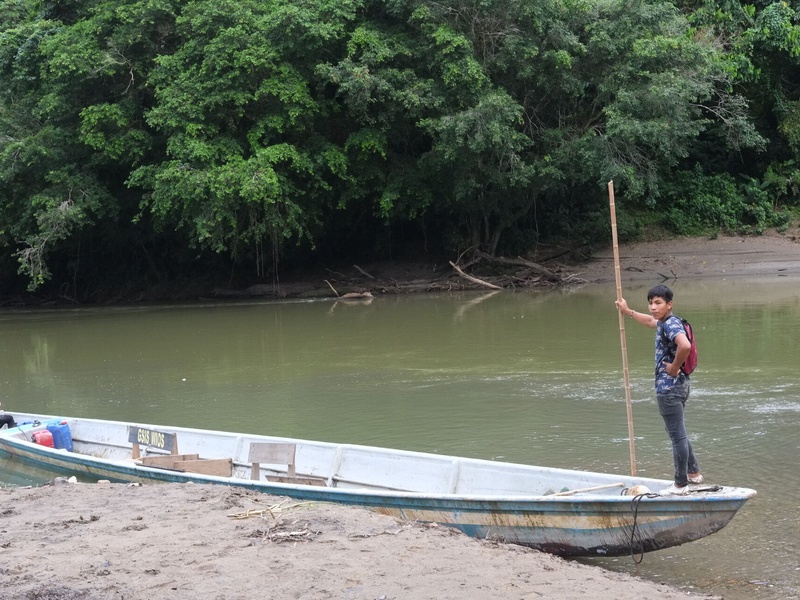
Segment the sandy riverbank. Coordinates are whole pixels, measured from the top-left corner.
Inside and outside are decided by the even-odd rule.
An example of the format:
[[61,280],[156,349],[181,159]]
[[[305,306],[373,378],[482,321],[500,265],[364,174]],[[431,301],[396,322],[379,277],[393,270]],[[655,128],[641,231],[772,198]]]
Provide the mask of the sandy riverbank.
[[[223,599],[461,600],[468,598],[491,600],[546,598],[556,600],[609,597],[617,600],[686,599],[687,592],[518,547],[478,541],[448,529],[398,521],[358,508],[321,504],[305,504],[226,487],[188,484],[158,484],[146,485],[61,483],[34,488],[0,488],[0,570],[3,582],[0,599],[62,600]],[[233,518],[249,511],[261,512],[246,518]]]
[[[696,278],[739,277],[795,277],[800,276],[800,236],[792,234],[772,234],[763,236],[702,238],[680,238],[664,241],[635,243],[619,247],[621,278],[623,282],[649,280],[656,282],[662,279],[675,280]],[[594,253],[589,261],[575,267],[576,275],[590,282],[615,281],[613,248],[609,246]]]

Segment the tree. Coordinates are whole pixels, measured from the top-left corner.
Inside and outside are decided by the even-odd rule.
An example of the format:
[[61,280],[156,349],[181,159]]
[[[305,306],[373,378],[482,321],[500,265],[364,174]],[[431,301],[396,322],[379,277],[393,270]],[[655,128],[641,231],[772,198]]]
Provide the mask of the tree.
[[766,151],[757,155],[747,155],[729,169],[734,172],[742,172],[763,182],[776,201],[797,205],[800,201],[800,79],[798,68],[800,64],[800,19],[795,5],[785,2],[761,2],[748,4],[703,2],[692,17],[697,25],[713,31],[724,40],[728,48],[727,59],[735,87],[753,107],[760,133],[768,140]]
[[143,102],[147,100],[136,80],[146,59],[132,50],[148,32],[155,34],[154,22],[148,31],[127,23],[129,31],[137,31],[132,39],[113,30],[121,16],[135,13],[98,4],[40,5],[12,0],[3,4],[2,12],[16,15],[0,37],[0,105],[0,197],[2,201],[2,244],[18,257],[20,272],[29,277],[29,289],[35,289],[49,278],[48,256],[63,256],[69,259],[73,273],[79,260],[80,233],[102,224],[114,223],[119,213],[126,167],[140,159],[148,152],[151,142],[148,132],[140,126]]

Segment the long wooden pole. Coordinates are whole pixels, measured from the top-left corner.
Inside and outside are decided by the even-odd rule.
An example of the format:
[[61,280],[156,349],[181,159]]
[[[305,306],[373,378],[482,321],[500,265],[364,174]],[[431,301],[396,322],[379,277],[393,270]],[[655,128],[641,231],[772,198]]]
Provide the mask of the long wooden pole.
[[572,490],[550,494],[550,496],[564,496],[571,495],[588,492],[608,489],[620,487],[624,487],[626,485],[621,482],[620,483],[608,484],[603,485],[584,488]]
[[[632,408],[631,398],[625,327],[625,317],[621,311],[617,311],[618,313],[625,391],[628,427],[631,475],[636,476],[636,466]],[[618,242],[613,180],[608,182],[608,191],[610,208],[613,246],[617,300],[621,301],[622,297],[621,275]]]

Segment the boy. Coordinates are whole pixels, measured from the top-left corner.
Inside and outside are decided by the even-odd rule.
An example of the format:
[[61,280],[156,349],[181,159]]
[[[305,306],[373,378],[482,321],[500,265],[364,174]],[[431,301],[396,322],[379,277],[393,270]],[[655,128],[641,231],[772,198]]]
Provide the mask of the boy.
[[673,293],[666,285],[658,285],[649,290],[647,297],[649,314],[640,313],[629,308],[624,298],[614,302],[620,312],[642,325],[656,329],[655,352],[655,384],[659,413],[663,418],[666,430],[672,443],[674,466],[674,484],[661,491],[661,495],[683,495],[689,493],[688,483],[698,484],[703,482],[700,468],[686,433],[684,419],[685,405],[690,392],[690,377],[680,370],[689,353],[691,345],[680,319],[672,315]]

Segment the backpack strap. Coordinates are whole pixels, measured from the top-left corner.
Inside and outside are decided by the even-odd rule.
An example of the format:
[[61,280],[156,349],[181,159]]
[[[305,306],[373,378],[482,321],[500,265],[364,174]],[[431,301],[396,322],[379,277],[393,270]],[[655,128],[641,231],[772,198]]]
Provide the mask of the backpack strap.
[[[692,346],[694,345],[694,338],[691,326],[688,321],[674,314],[667,319],[676,318],[680,321],[683,327],[685,335]],[[662,343],[666,345],[671,344],[676,346],[675,351],[677,354],[677,344],[669,340],[664,331],[664,327],[662,325],[661,330]],[[684,367],[683,364],[680,369],[680,372],[685,374]]]
[[[664,325],[660,328],[660,333],[662,341],[665,345],[671,344],[675,345],[665,334]],[[663,323],[665,325],[668,320],[675,318],[679,320],[684,327],[684,331],[686,332],[685,323],[687,322],[679,316],[673,314]],[[688,339],[688,333],[687,336]]]

